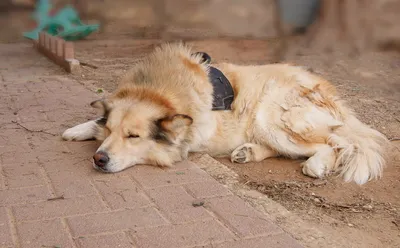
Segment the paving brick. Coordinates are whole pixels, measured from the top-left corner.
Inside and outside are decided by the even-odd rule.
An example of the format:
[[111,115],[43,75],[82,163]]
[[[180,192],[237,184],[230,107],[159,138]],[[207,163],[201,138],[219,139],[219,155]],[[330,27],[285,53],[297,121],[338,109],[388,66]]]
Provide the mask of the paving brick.
[[232,193],[225,187],[221,184],[216,181],[207,181],[205,182],[201,182],[189,184],[185,184],[184,186],[186,189],[188,191],[197,198],[208,198],[222,196],[232,195]]
[[[0,136],[0,146],[1,148],[5,147],[9,144],[10,140],[10,137],[7,136],[7,134],[4,134]],[[4,130],[6,131],[2,131],[5,132],[10,132],[10,130]]]
[[185,170],[173,171],[164,170],[153,166],[137,166],[130,169],[129,172],[144,188],[154,188],[164,186],[168,186],[176,184],[184,184],[188,183],[199,182],[209,180],[215,180],[205,172],[198,168],[194,168]]
[[150,226],[154,226],[163,225],[167,223],[158,213],[155,209],[151,208],[140,208],[133,210],[127,210],[112,212],[101,213],[83,216],[69,217],[68,222],[71,228],[73,236],[75,237],[111,231],[115,231],[124,230],[143,227]]
[[9,222],[6,210],[4,207],[0,207],[0,247],[9,247],[13,246],[13,242],[10,230]]
[[70,171],[61,170],[59,171],[52,171],[47,173],[55,190],[56,195],[62,195],[68,198],[79,197],[96,194],[95,190],[91,184],[90,180],[83,174],[78,171]]
[[103,204],[97,196],[86,196],[88,197],[75,198],[63,199],[47,201],[34,204],[25,205],[17,206],[13,207],[16,219],[20,221],[25,220],[31,220],[48,219],[52,218],[65,216],[85,214],[104,211],[106,209]]
[[[82,154],[69,152],[58,152],[53,154],[50,152],[44,154],[46,155],[39,158],[41,164],[49,174],[56,175],[57,173],[65,175],[76,175],[79,180],[85,179],[88,181],[96,179],[105,180],[110,180],[113,178],[118,178],[124,175],[124,173],[104,173],[97,170],[93,168],[92,158],[90,158],[94,155],[90,156],[83,157]],[[57,160],[55,154],[60,157]],[[75,186],[71,186],[71,190],[76,187]],[[78,142],[75,143],[79,144]]]
[[106,179],[99,179],[95,181],[95,185],[105,200],[112,209],[131,208],[144,207],[142,206],[150,205],[151,203],[142,190],[133,182],[131,178],[124,176],[126,177],[114,177]]
[[170,167],[166,170],[171,171],[173,171],[178,170],[178,171],[182,170],[191,169],[197,168],[197,165],[187,160],[184,160],[184,161],[176,163],[171,167]]
[[204,220],[213,217],[201,206],[195,208],[192,204],[195,199],[186,192],[183,187],[179,186],[172,186],[168,187],[161,187],[153,189],[149,189],[147,192],[157,205],[163,214],[174,224],[178,223],[196,221],[200,220]]
[[[40,131],[46,131],[52,129],[57,128],[60,124],[56,122],[44,121],[31,121],[21,124],[27,129],[31,131],[27,131],[23,128],[21,128],[21,130],[29,134],[30,134],[33,132],[35,132],[39,134]],[[50,137],[52,137],[48,134],[45,135],[47,135]],[[57,134],[51,134],[52,136]]]
[[[0,124],[2,127],[2,131],[13,126],[13,122],[17,121],[16,120],[16,117],[11,110],[8,109],[0,109],[0,120]],[[5,101],[0,101],[0,108],[1,108],[1,105],[5,105],[8,103]],[[0,95],[0,99],[2,98]],[[5,137],[0,137],[3,138]]]
[[[45,112],[49,118],[49,112],[51,112],[55,111],[61,113],[73,113],[74,109],[75,108],[70,108],[66,105],[64,100],[64,96],[59,95],[46,90],[47,91],[43,91],[36,93],[34,93],[37,101],[38,103],[42,108],[41,110]],[[50,117],[49,120],[51,120]]]
[[64,142],[64,145],[68,148],[70,152],[76,156],[91,159],[98,148],[99,146],[99,142],[93,141],[85,141],[83,142]]
[[20,155],[26,153],[30,148],[23,132],[15,126],[15,129],[10,129],[2,130],[2,133],[0,137],[0,148],[2,152],[2,157],[1,155],[3,165],[5,164],[12,163],[23,162],[26,157]]
[[246,237],[260,235],[268,235],[277,234],[283,231],[275,225],[262,214],[250,206],[237,196],[228,196],[226,197],[216,198],[212,198],[207,201],[206,207],[217,214],[226,223],[236,230],[241,236]]
[[0,165],[0,190],[6,189],[5,188],[5,181],[2,170],[2,168]]
[[125,234],[126,233],[120,233],[112,234],[108,234],[95,236],[91,236],[87,237],[81,236],[75,239],[75,242],[79,248],[108,248],[112,247],[119,248],[132,248],[132,244]]
[[36,160],[31,162],[11,165],[12,166],[3,166],[3,174],[5,177],[5,183],[7,187],[12,188],[16,188],[32,186],[44,185],[45,183],[44,179],[43,179],[40,167]]
[[9,189],[1,190],[0,193],[0,205],[3,205],[24,204],[30,203],[47,200],[50,196],[50,194],[46,186],[41,186],[37,187],[33,187],[16,189]]
[[[65,142],[60,142],[60,136],[50,136],[49,134],[43,133],[27,133],[26,138],[30,147],[36,155],[36,156],[33,157],[37,157],[39,161],[50,152],[59,152],[59,154],[57,155],[61,155],[60,153],[69,151],[67,147],[65,146]],[[53,158],[56,159],[60,159],[60,156],[57,156]]]
[[32,137],[31,142],[35,144],[40,144],[40,147],[35,148],[35,152],[40,152],[38,159],[43,166],[48,172],[57,171],[79,171],[83,170],[88,171],[86,168],[93,169],[91,160],[97,146],[93,141],[81,142],[71,142],[61,141],[61,132],[59,137],[49,137],[49,135],[36,135]]
[[272,236],[255,238],[253,239],[243,240],[239,240],[232,242],[227,242],[222,244],[216,245],[213,246],[216,248],[242,248],[246,247],[257,248],[264,248],[268,247],[275,248],[302,248],[302,247],[298,242],[288,235],[286,234],[279,234],[281,235],[276,235]]
[[62,223],[60,219],[55,219],[51,220],[38,221],[23,223],[17,223],[17,231],[19,235],[20,241],[22,247],[30,247],[34,248],[39,247],[73,247],[72,239],[69,239],[68,234]]
[[220,242],[233,239],[234,237],[227,229],[214,220],[198,222],[188,224],[167,226],[148,228],[132,232],[133,236],[138,247],[145,248],[174,248],[205,245],[214,242]]
[[[35,116],[29,113],[29,111],[28,111],[31,107],[38,106],[38,103],[36,98],[33,94],[27,93],[27,90],[18,90],[16,94],[11,95],[9,106],[10,106],[14,109],[18,109],[18,115],[17,117],[19,121],[23,123],[23,122],[32,121],[30,117],[36,120],[46,120],[45,116]],[[22,111],[22,114],[20,114],[20,111]]]
[[22,144],[20,146],[16,146],[12,145],[7,147],[7,149],[11,148],[14,150],[10,151],[5,151],[2,153],[1,160],[3,166],[8,166],[19,165],[17,166],[33,163],[31,164],[37,163],[37,161],[35,153],[31,150],[27,142],[26,141],[26,145]]
[[50,151],[42,153],[44,154],[39,159],[40,163],[45,169],[48,173],[53,172],[72,171],[81,173],[82,175],[86,175],[90,171],[94,170],[92,165],[91,158],[85,157],[79,154],[75,155],[69,151]]
[[[46,114],[49,120],[55,122],[59,123],[63,123],[64,127],[62,125],[58,125],[63,128],[62,129],[60,133],[62,133],[64,130],[65,132],[66,127],[70,127],[73,125],[66,125],[72,121],[73,120],[77,118],[78,115],[79,117],[79,113],[77,113],[72,110],[66,110],[63,108],[57,109],[53,109],[46,111]],[[85,117],[89,117],[88,112],[87,110]]]
[[[94,110],[93,109],[90,105],[90,102],[97,100],[102,97],[95,95],[91,95],[93,94],[88,95],[89,91],[85,89],[80,88],[77,92],[67,92],[65,97],[63,99],[66,106],[71,107],[76,107],[74,108],[81,111],[83,110],[87,113],[91,113],[89,112]],[[71,89],[72,88],[74,87],[70,85]],[[96,111],[97,115],[98,114],[100,113]]]
[[[36,97],[34,97],[36,106],[33,106],[25,107],[19,110],[17,116],[19,122],[24,124],[30,122],[47,122],[48,120],[47,116],[42,106],[38,105]],[[22,102],[25,102],[25,98],[24,101]]]

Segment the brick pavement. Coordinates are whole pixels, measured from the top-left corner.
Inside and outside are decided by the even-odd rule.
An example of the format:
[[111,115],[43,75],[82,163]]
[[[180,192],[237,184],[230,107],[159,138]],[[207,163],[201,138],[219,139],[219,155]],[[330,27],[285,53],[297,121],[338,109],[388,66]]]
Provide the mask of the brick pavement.
[[[260,213],[224,187],[196,165],[190,162],[184,162],[169,170],[146,166],[138,166],[116,174],[103,174],[92,169],[90,158],[96,148],[96,142],[62,142],[59,134],[68,126],[76,124],[95,115],[87,103],[99,97],[78,83],[71,80],[59,68],[37,53],[31,46],[22,44],[0,45],[0,124],[2,128],[0,135],[0,247],[160,247],[164,248],[195,247],[251,247],[290,248],[301,247],[296,241]],[[193,207],[193,201],[198,200],[205,201],[203,206]]]

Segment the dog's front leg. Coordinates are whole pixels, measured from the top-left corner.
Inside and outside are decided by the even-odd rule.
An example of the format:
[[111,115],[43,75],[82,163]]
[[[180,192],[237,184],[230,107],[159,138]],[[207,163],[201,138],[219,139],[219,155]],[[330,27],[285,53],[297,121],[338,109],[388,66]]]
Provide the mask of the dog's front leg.
[[98,119],[89,121],[75,126],[64,131],[63,135],[62,133],[62,137],[64,140],[73,141],[71,140],[77,141],[81,141],[95,139],[99,132],[100,124],[99,126],[99,121],[101,121],[101,118]]
[[242,163],[255,162],[259,162],[267,158],[274,157],[275,157],[279,154],[266,146],[261,145],[257,144],[247,143],[238,147],[232,152],[231,157],[231,162]]

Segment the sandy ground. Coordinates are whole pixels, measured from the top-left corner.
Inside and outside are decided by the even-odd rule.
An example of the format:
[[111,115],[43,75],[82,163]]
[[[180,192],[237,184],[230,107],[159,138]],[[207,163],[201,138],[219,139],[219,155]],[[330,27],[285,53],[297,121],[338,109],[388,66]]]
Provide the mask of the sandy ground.
[[[353,184],[345,184],[340,179],[314,180],[302,175],[300,169],[300,161],[280,159],[270,159],[260,163],[253,163],[244,165],[232,164],[226,159],[218,160],[239,174],[241,182],[265,194],[305,220],[309,221],[317,227],[329,227],[333,235],[353,240],[361,247],[400,247],[400,181],[398,176],[400,172],[400,144],[397,140],[400,136],[400,57],[398,53],[373,51],[363,52],[359,57],[350,57],[339,47],[330,53],[314,47],[308,49],[296,47],[289,51],[286,61],[308,67],[331,81],[336,86],[343,97],[356,112],[361,120],[385,134],[388,138],[393,139],[389,167],[385,170],[383,179],[369,183],[361,187]],[[71,76],[102,96],[101,90],[112,91],[115,87],[119,77],[137,61],[161,41],[154,38],[152,29],[138,28],[125,31],[122,23],[107,27],[107,33],[91,35],[87,40],[76,43],[76,58],[89,66],[83,66],[80,74]],[[208,52],[216,62],[227,61],[244,64],[252,64],[267,63],[276,41],[251,39],[224,40],[220,39],[208,39],[199,41],[189,41],[195,50]],[[21,41],[19,34],[13,29],[4,41],[9,42]],[[27,18],[24,14],[15,25],[23,26]],[[58,67],[54,66],[55,73],[63,73]],[[203,31],[194,29],[195,34]]]

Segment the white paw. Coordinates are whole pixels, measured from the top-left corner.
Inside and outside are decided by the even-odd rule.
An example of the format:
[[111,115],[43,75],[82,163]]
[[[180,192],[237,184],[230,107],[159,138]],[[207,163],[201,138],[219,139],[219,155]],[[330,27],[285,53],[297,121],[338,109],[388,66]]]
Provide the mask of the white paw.
[[328,175],[331,171],[333,164],[332,166],[332,161],[326,157],[324,158],[320,156],[314,156],[312,157],[311,157],[306,161],[301,164],[302,166],[302,173],[306,175],[315,178],[322,178]]
[[306,161],[301,164],[302,166],[302,172],[306,175],[315,178],[322,178],[330,174],[333,170],[335,166],[336,159],[336,155],[332,147],[328,146],[325,147],[320,149],[318,149],[320,150]]
[[303,174],[314,178],[322,178],[325,176],[326,170],[325,166],[323,164],[315,162],[316,161],[309,161],[310,159],[303,163],[302,164],[302,170]]
[[81,141],[86,140],[93,139],[96,132],[97,125],[95,121],[88,121],[90,122],[83,123],[68,129],[62,134],[62,138],[65,140],[71,141],[75,140],[76,141]]
[[234,163],[246,163],[252,161],[253,156],[253,152],[251,144],[245,144],[241,146],[240,146],[233,151],[231,155],[231,162]]

